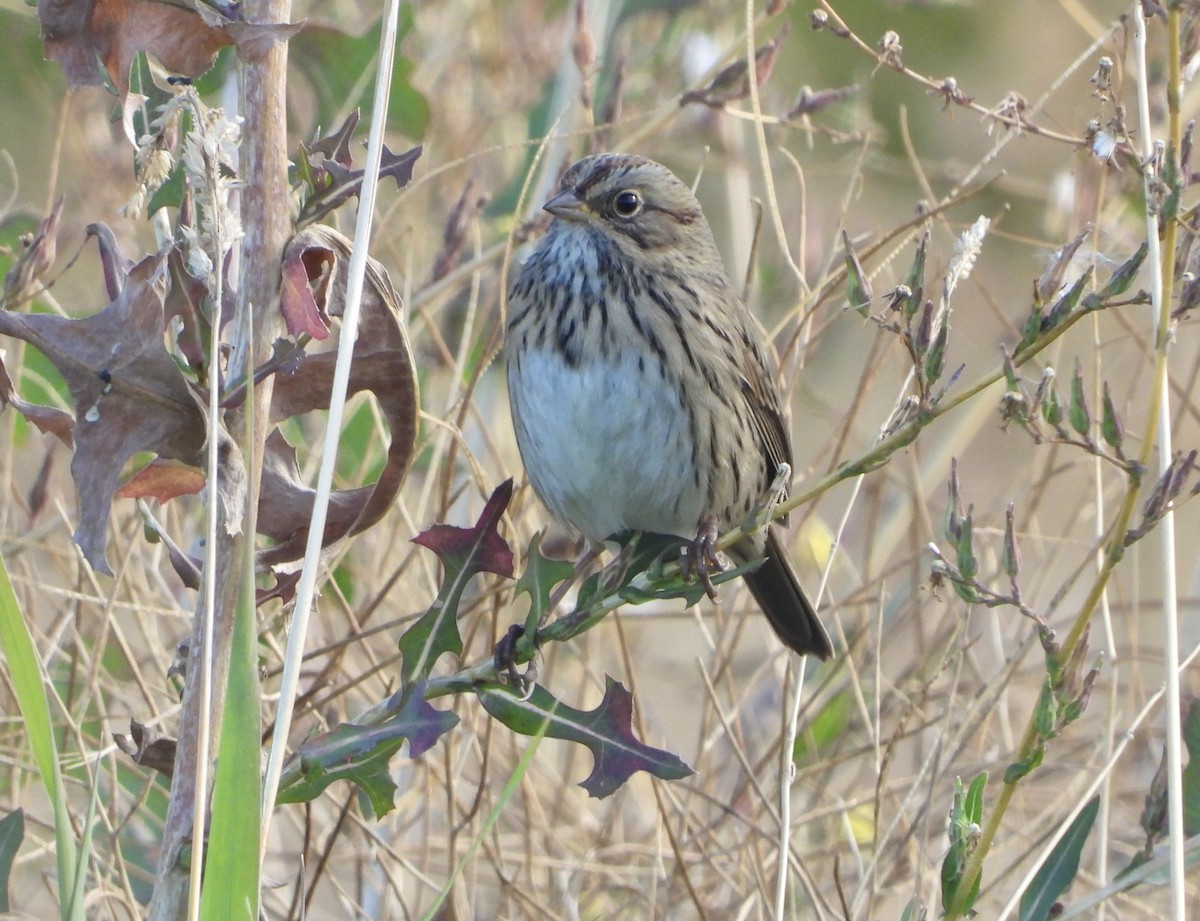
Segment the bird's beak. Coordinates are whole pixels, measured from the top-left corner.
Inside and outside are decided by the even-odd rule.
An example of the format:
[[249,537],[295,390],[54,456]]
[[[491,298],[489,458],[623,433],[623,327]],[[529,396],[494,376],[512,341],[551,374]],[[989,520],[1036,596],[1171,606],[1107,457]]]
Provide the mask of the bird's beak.
[[585,205],[577,196],[573,190],[568,189],[559,192],[549,199],[543,206],[545,210],[558,217],[568,220],[583,220]]

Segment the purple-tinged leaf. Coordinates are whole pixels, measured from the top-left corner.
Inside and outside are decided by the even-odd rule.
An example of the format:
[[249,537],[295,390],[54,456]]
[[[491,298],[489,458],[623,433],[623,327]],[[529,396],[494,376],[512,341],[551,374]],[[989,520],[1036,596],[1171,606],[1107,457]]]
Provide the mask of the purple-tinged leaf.
[[390,698],[384,708],[370,724],[347,723],[305,741],[284,766],[276,803],[309,802],[336,780],[348,780],[358,785],[368,797],[377,818],[394,809],[395,784],[391,778],[389,761],[407,739],[410,757],[417,758],[459,722],[452,712],[435,710],[422,696],[422,686],[416,685],[409,694],[397,693]]
[[511,499],[514,484],[511,478],[499,485],[489,498],[475,526],[467,528],[444,524],[436,524],[412,539],[417,544],[433,551],[446,567],[448,577],[458,577],[459,571],[466,571],[470,575],[480,572],[489,572],[510,578],[513,576],[513,556],[508,544],[498,533],[497,526]]
[[[310,175],[310,191],[297,222],[303,226],[316,221],[360,194],[366,169],[351,169],[333,160],[308,159],[307,165]],[[379,172],[379,179],[392,178],[398,189],[404,188],[411,180],[415,164],[423,149],[420,145],[397,155],[385,146]]]
[[485,708],[494,717],[516,732],[532,736],[543,734],[550,737],[574,742],[587,746],[594,758],[593,770],[580,785],[593,797],[602,798],[612,794],[636,771],[646,771],[662,779],[673,780],[692,775],[692,769],[674,754],[645,745],[634,736],[632,728],[632,696],[619,682],[607,677],[604,698],[598,707],[591,711],[581,711],[561,703],[542,687],[536,686],[528,699],[523,700],[505,685],[491,685],[478,688],[476,692]]
[[446,652],[459,653],[463,647],[456,620],[461,596],[469,580],[477,573],[488,572],[511,578],[513,574],[513,557],[508,545],[498,532],[497,526],[511,499],[514,484],[510,477],[494,490],[474,527],[464,528],[442,524],[436,525],[413,538],[413,542],[434,551],[442,562],[445,570],[438,597],[426,613],[406,631],[399,643],[403,664],[401,673],[403,686],[408,687],[425,678],[438,658]]

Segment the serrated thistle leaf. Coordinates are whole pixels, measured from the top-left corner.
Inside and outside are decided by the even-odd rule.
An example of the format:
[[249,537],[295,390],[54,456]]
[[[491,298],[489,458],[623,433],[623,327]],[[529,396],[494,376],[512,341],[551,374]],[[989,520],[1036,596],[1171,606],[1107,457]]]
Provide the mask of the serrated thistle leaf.
[[581,744],[590,750],[594,758],[593,770],[580,785],[593,797],[604,798],[616,791],[636,771],[645,771],[660,779],[675,780],[691,775],[693,770],[674,754],[647,746],[634,737],[632,726],[632,696],[620,683],[608,676],[603,701],[592,711],[577,710],[560,702],[541,686],[536,686],[527,700],[522,700],[505,685],[487,685],[475,689],[480,701],[489,714],[514,731],[524,735],[535,736],[540,734]]
[[436,524],[413,538],[412,542],[432,550],[445,566],[448,578],[463,570],[473,574],[479,572],[489,572],[510,578],[513,576],[513,555],[507,543],[498,533],[497,526],[511,499],[514,481],[510,478],[497,487],[489,498],[475,525],[467,528],[444,524]]
[[276,802],[280,804],[306,802],[315,798],[334,781],[347,780],[357,785],[367,797],[377,819],[393,809],[396,786],[392,779],[389,764],[392,757],[407,739],[410,757],[417,758],[459,722],[458,717],[452,713],[435,709],[423,698],[419,684],[408,694],[398,692],[388,702],[382,721],[367,725],[347,723],[307,740],[285,765]]
[[437,598],[428,610],[402,636],[399,645],[403,660],[401,674],[403,686],[407,688],[426,676],[438,658],[446,652],[461,653],[462,643],[457,626],[458,606],[468,581],[477,573],[490,572],[510,579],[513,574],[513,556],[508,544],[498,533],[497,526],[511,499],[514,483],[510,477],[496,488],[485,505],[475,526],[469,529],[439,523],[413,538],[413,542],[434,551],[444,565],[443,581]]
[[1097,795],[1089,801],[1076,817],[1028,886],[1021,898],[1019,915],[1020,921],[1045,921],[1050,918],[1055,905],[1060,897],[1072,883],[1078,871],[1081,852],[1096,819],[1100,801]]
[[525,635],[532,638],[548,612],[550,594],[557,584],[571,578],[574,572],[574,566],[570,562],[551,559],[542,554],[540,549],[541,533],[535,535],[530,544],[526,557],[526,567],[516,583],[515,594],[527,593],[530,598],[530,608],[525,627]]

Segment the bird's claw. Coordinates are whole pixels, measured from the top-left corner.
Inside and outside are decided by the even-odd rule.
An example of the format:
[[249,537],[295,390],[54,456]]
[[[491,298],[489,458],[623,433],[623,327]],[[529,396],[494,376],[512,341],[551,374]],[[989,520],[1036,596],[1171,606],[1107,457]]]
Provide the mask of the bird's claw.
[[703,521],[694,540],[688,544],[684,551],[683,571],[685,578],[698,580],[711,600],[716,601],[718,597],[717,591],[711,577],[714,572],[721,572],[724,568],[716,549],[718,530],[715,518],[709,517]]
[[517,644],[525,634],[524,625],[512,624],[497,643],[493,652],[493,662],[499,677],[517,691],[522,700],[528,699],[536,683],[537,673],[536,662],[531,658],[523,674],[518,671],[516,662]]

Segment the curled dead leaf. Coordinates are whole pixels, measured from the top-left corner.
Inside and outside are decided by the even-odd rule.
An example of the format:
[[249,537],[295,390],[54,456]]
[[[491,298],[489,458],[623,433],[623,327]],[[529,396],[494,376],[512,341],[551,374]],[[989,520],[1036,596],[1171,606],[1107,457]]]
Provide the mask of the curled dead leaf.
[[[392,505],[410,466],[417,430],[417,384],[411,350],[402,320],[400,301],[384,268],[369,258],[348,394],[368,391],[376,398],[391,435],[384,466],[375,484],[333,492],[322,545],[362,531],[379,521]],[[260,561],[272,565],[299,559],[303,554],[314,493],[300,478],[293,449],[276,429],[268,439],[259,509],[260,531],[278,543],[260,554]],[[342,316],[351,242],[334,229],[313,225],[295,236],[285,249],[283,272],[297,280],[303,267],[309,280],[312,304],[309,322],[325,324],[325,319]],[[271,415],[273,422],[328,408],[337,351],[329,348],[291,360],[289,371],[277,373]]]

